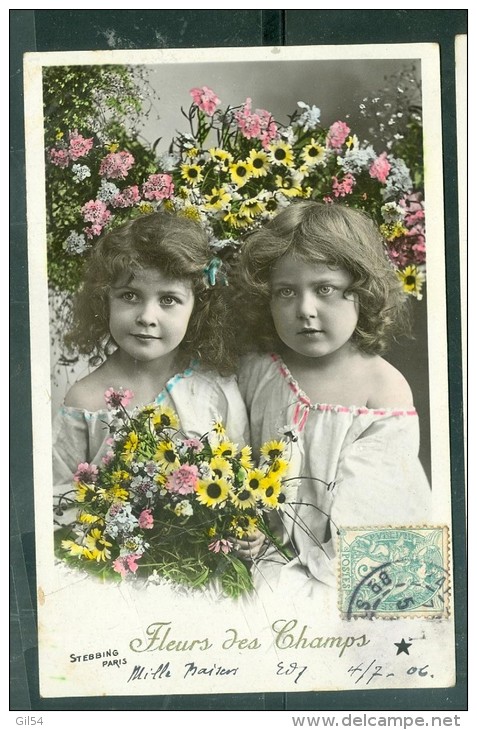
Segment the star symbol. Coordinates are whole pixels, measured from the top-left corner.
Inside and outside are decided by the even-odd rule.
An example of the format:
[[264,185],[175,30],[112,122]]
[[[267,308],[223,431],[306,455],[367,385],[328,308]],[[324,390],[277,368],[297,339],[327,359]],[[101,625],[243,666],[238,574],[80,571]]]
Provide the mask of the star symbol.
[[393,644],[398,647],[397,648],[397,656],[401,653],[405,653],[405,654],[409,655],[409,650],[408,652],[409,647],[413,644],[406,642],[403,637],[403,639],[398,643]]

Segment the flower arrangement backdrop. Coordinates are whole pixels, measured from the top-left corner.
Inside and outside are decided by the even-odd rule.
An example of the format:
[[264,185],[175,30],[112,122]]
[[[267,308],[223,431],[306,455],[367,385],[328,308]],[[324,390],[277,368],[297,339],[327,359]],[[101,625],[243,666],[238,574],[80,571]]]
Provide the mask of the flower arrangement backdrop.
[[210,281],[222,277],[223,261],[237,252],[241,235],[267,220],[295,199],[308,198],[342,203],[368,211],[380,226],[388,255],[404,290],[412,300],[417,324],[413,345],[391,352],[390,357],[411,381],[424,425],[422,442],[426,443],[427,343],[421,328],[425,325],[425,224],[421,101],[419,67],[411,61],[307,61],[188,65],[47,67],[44,72],[46,201],[51,319],[53,406],[55,411],[69,384],[87,371],[87,364],[63,349],[62,334],[68,327],[71,297],[80,280],[84,261],[100,234],[132,217],[150,213],[160,205],[201,221],[208,229],[212,251]]

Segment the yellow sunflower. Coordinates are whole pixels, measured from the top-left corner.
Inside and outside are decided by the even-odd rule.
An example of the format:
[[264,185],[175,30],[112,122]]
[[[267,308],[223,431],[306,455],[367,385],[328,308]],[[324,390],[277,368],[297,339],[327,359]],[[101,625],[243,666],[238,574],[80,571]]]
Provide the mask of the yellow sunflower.
[[130,432],[127,439],[124,444],[122,454],[123,459],[127,464],[131,461],[137,449],[139,444],[139,440],[137,434],[134,432]]
[[301,195],[301,186],[294,176],[291,174],[286,175],[279,175],[275,176],[275,180],[276,190],[284,195],[288,198],[292,198],[297,197]]
[[228,460],[222,456],[213,456],[210,461],[210,467],[213,472],[215,477],[222,478],[226,478],[232,475],[233,471],[232,466]]
[[253,464],[252,459],[252,451],[251,446],[247,445],[242,448],[238,455],[239,461],[242,467],[246,469],[252,469]]
[[67,551],[70,556],[77,557],[85,557],[86,548],[71,540],[62,540],[61,545],[63,549]]
[[252,176],[252,169],[251,164],[245,161],[240,160],[230,165],[230,175],[231,179],[238,187],[242,187]]
[[277,143],[269,145],[269,160],[274,164],[283,165],[287,167],[292,167],[294,164],[294,155],[292,147],[286,142],[281,141]]
[[424,274],[414,265],[409,265],[403,270],[399,270],[397,274],[401,282],[403,289],[406,293],[414,295],[418,299],[422,299],[422,287],[425,280]]
[[201,165],[195,165],[181,164],[181,174],[183,178],[189,185],[193,185],[197,184],[203,180],[202,167]]
[[244,217],[237,214],[229,211],[224,217],[224,221],[233,227],[238,229],[248,227],[252,223],[252,219],[248,216]]
[[255,496],[253,491],[245,486],[236,492],[231,492],[231,500],[238,508],[244,510],[253,507],[255,504]]
[[246,199],[241,203],[239,210],[239,215],[253,219],[256,215],[260,215],[265,209],[265,203],[261,200],[256,197],[252,198]]
[[272,461],[283,456],[286,446],[285,442],[281,440],[270,440],[262,445],[260,452],[268,461]]
[[160,406],[154,410],[151,420],[151,422],[156,432],[162,431],[164,428],[179,429],[179,420],[177,415],[174,410],[166,406]]
[[275,477],[265,477],[262,481],[258,496],[266,507],[275,508],[280,504],[279,499],[281,492],[281,484]]
[[258,492],[261,488],[262,483],[265,478],[265,474],[262,470],[257,468],[249,471],[245,484],[249,487],[248,488],[254,492]]
[[284,475],[288,469],[288,463],[285,459],[275,458],[271,464],[268,471],[267,476],[278,478]]
[[97,496],[97,492],[95,486],[91,484],[87,484],[81,481],[76,484],[76,501],[81,502],[89,502],[93,501]]
[[219,148],[209,148],[209,154],[212,160],[217,164],[218,164],[221,170],[226,171],[228,170],[233,159],[232,155],[228,152]]
[[81,511],[77,516],[78,521],[84,524],[92,524],[96,523],[100,525],[104,524],[104,521],[102,517],[98,515],[91,514],[87,512]]
[[252,177],[261,177],[265,176],[268,172],[270,165],[269,159],[267,153],[262,150],[258,151],[253,149],[247,159],[247,161],[252,169]]
[[196,492],[198,501],[205,506],[213,508],[220,504],[226,500],[230,490],[229,486],[225,480],[221,478],[216,479],[200,480]]
[[93,528],[89,534],[85,538],[85,557],[90,560],[95,560],[98,562],[105,561],[111,557],[111,554],[108,548],[111,547],[112,543],[108,542],[104,537],[103,533],[97,528]]
[[238,448],[237,445],[228,440],[224,440],[217,444],[212,447],[212,454],[215,456],[222,456],[227,458],[234,457],[237,453]]
[[179,461],[177,452],[176,452],[174,443],[170,440],[167,439],[160,442],[156,448],[155,459],[167,473],[172,471],[179,466]]
[[309,144],[304,147],[301,153],[301,156],[307,166],[313,167],[323,162],[325,157],[326,150],[324,146],[319,144],[312,138]]
[[222,187],[219,188],[213,187],[210,195],[204,195],[206,202],[203,207],[207,210],[216,210],[216,211],[225,209],[230,202],[233,197]]

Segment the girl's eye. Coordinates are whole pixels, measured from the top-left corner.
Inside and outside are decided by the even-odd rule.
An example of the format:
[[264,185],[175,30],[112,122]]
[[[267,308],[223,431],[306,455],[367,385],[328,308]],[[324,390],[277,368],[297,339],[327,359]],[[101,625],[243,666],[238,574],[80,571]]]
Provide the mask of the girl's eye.
[[293,296],[295,291],[291,288],[289,287],[285,287],[280,289],[277,292],[278,296],[282,298],[289,298]]
[[121,299],[122,299],[127,302],[133,302],[137,301],[137,296],[135,292],[129,291],[125,292],[121,294]]
[[162,296],[160,301],[162,305],[167,306],[173,306],[173,305],[178,303],[178,299],[174,297],[169,295]]
[[319,295],[324,296],[329,296],[335,292],[336,290],[335,286],[329,285],[323,285],[318,288],[318,291]]

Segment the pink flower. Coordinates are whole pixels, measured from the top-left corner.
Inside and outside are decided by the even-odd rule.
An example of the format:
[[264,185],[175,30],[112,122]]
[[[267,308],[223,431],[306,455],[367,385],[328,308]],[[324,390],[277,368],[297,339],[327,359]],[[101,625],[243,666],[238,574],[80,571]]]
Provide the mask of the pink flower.
[[388,176],[391,169],[391,165],[387,158],[387,154],[388,153],[384,152],[380,155],[374,160],[369,169],[369,173],[370,177],[378,180],[381,184],[385,184]]
[[343,197],[352,192],[353,187],[355,183],[355,179],[351,173],[347,173],[340,182],[337,177],[333,176],[332,180],[333,180],[332,186],[335,197]]
[[174,190],[174,186],[171,175],[166,174],[151,174],[142,186],[142,193],[145,199],[150,200],[158,200],[172,197]]
[[85,221],[103,226],[108,222],[111,217],[111,213],[104,202],[100,200],[90,200],[81,208],[81,212]]
[[77,482],[95,483],[97,479],[98,475],[98,467],[94,464],[90,464],[86,462],[79,464],[73,478]]
[[416,234],[412,236],[413,242],[411,247],[414,254],[414,261],[418,264],[424,264],[426,257],[426,249],[425,238],[424,234]]
[[254,113],[251,112],[251,98],[247,98],[242,107],[235,112],[235,119],[244,137],[248,139],[256,138],[261,140],[263,147],[267,147],[273,139],[277,138],[278,132],[278,128],[270,112],[262,109],[256,109]]
[[196,438],[192,438],[188,439],[184,439],[182,443],[187,448],[192,449],[195,453],[199,453],[203,450],[204,446],[203,442],[200,439]]
[[212,116],[221,100],[217,96],[208,86],[204,86],[200,88],[194,88],[190,90],[194,103],[208,116]]
[[169,491],[183,495],[191,494],[196,488],[198,481],[198,468],[194,465],[183,464],[168,477],[165,486]]
[[76,160],[86,155],[90,151],[93,146],[93,138],[86,139],[75,130],[69,134],[69,145],[68,152],[71,160]]
[[226,554],[230,552],[233,548],[233,544],[230,540],[224,539],[217,539],[213,541],[208,545],[209,551],[216,553],[222,552]]
[[133,392],[127,389],[125,390],[121,388],[116,390],[112,387],[105,391],[104,396],[107,406],[111,408],[117,408],[121,406],[125,408],[134,396]]
[[113,569],[120,574],[123,578],[127,575],[128,571],[135,573],[138,569],[139,566],[135,563],[141,556],[141,554],[133,554],[121,557],[118,557],[113,563]]
[[103,229],[103,226],[99,224],[95,224],[87,228],[86,226],[83,230],[83,231],[87,236],[90,240],[91,239],[96,236],[100,235]]
[[152,529],[154,522],[152,514],[150,509],[144,509],[140,514],[138,520],[140,528],[145,529]]
[[112,451],[108,451],[106,455],[102,457],[102,461],[103,465],[107,466],[110,464],[114,457],[114,452]]
[[70,160],[67,149],[62,148],[50,148],[49,153],[50,161],[55,165],[63,168],[68,166]]
[[328,147],[335,148],[340,148],[344,143],[350,132],[350,129],[347,124],[341,121],[337,121],[330,126],[327,137],[327,143]]
[[422,193],[414,193],[407,195],[399,201],[399,206],[405,210],[405,223],[408,228],[411,228],[417,224],[424,225],[425,215]]
[[121,192],[116,195],[111,201],[111,205],[114,207],[119,207],[123,208],[127,207],[131,207],[137,203],[141,200],[137,184],[126,188]]
[[127,176],[128,172],[135,162],[133,155],[124,150],[116,153],[109,153],[101,162],[99,172],[100,176],[111,179],[123,179]]
[[426,256],[425,238],[423,234],[416,233],[402,236],[393,240],[387,244],[387,253],[392,262],[400,268],[404,268],[408,265],[415,264],[424,264]]

